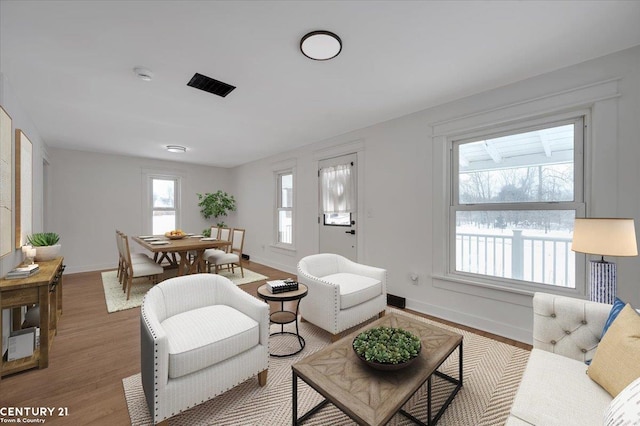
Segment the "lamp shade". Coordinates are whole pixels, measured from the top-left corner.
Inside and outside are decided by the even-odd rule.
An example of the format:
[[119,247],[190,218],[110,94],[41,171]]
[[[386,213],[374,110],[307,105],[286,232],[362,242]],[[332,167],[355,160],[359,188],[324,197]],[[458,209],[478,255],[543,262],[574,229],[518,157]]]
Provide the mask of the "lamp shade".
[[578,252],[606,256],[638,256],[634,223],[634,219],[622,218],[576,218],[574,226],[573,239],[571,250]]

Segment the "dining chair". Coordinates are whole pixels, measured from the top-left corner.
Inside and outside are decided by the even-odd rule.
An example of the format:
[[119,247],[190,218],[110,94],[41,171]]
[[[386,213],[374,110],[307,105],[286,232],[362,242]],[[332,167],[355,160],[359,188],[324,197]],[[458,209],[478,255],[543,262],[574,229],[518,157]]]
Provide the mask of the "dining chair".
[[212,226],[211,228],[210,237],[217,238],[215,239],[220,239],[221,231],[224,228],[216,226]]
[[[123,288],[123,291],[126,291],[124,279],[123,280],[125,269],[125,261],[124,248],[122,244],[122,235],[126,235],[124,233],[116,229],[116,240],[118,255],[118,267],[116,275]],[[134,263],[148,262],[150,259],[146,254],[142,253],[131,253],[131,261]]]
[[132,261],[128,238],[125,234],[121,234],[123,252],[125,267],[125,271],[123,275],[124,283],[126,290],[127,300],[129,300],[134,278],[147,277],[153,280],[154,285],[159,282],[159,277],[164,273],[164,268],[150,259],[146,261],[139,259],[135,262]]
[[[220,232],[222,228],[220,227],[215,226],[211,226],[210,231],[210,238],[214,238],[217,240],[221,239],[220,238]],[[187,253],[189,258],[192,262],[196,255],[196,251],[192,250]],[[216,249],[207,249],[205,252],[204,256],[205,260],[207,258],[207,251],[211,250],[215,250]],[[213,253],[215,252],[211,251],[208,255],[210,255],[215,254]]]
[[230,231],[231,239],[231,243],[229,252],[225,252],[221,250],[207,257],[208,267],[209,272],[211,272],[211,267],[214,266],[214,272],[217,274],[221,266],[230,266],[232,273],[235,273],[235,265],[241,268],[241,275],[244,279],[244,274],[242,262],[242,256],[245,234],[245,229],[238,228],[234,228]]
[[[230,228],[222,227],[220,228],[219,229],[219,234],[218,239],[224,241],[231,241],[232,238],[233,228]],[[219,250],[227,253],[230,251],[229,246],[225,246],[223,250],[217,249]]]
[[[220,227],[211,227],[211,236],[214,237],[214,231],[216,234],[216,239],[223,241],[230,241],[232,234],[232,228]],[[225,246],[221,249],[213,248],[205,250],[203,257],[206,261],[210,257],[216,255],[220,255],[229,252],[229,246]]]

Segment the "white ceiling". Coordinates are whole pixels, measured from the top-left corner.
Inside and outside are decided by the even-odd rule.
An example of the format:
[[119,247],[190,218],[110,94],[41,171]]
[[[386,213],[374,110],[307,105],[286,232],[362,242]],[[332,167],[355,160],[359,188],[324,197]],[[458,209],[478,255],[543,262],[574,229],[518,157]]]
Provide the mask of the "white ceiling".
[[[227,167],[238,165],[473,94],[640,44],[640,1],[257,1],[251,2],[173,1],[0,1],[0,67],[47,146],[173,160]],[[299,52],[299,39],[310,30],[331,30],[343,38],[343,52],[334,60],[316,63]],[[238,87],[226,99],[185,86],[196,71]],[[134,76],[133,67],[142,66],[154,71],[154,80],[146,83]],[[186,154],[170,154],[163,149],[168,143],[187,146]]]

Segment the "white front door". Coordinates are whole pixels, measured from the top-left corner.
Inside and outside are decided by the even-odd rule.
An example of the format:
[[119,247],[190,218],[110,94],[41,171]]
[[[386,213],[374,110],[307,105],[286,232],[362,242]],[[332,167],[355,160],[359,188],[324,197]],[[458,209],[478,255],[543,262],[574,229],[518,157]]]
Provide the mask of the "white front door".
[[[352,260],[357,261],[357,175],[356,153],[319,161],[318,177],[319,199],[319,253],[333,253],[341,255]],[[324,199],[329,196],[329,200]]]

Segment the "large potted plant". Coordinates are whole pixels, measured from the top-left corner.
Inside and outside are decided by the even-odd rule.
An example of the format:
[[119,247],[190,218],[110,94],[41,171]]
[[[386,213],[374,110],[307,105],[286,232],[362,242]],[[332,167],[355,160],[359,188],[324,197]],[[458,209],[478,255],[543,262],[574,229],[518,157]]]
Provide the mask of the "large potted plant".
[[35,261],[42,261],[51,260],[59,256],[61,251],[61,244],[59,244],[60,237],[57,233],[49,232],[44,232],[40,233],[35,233],[27,237],[27,240],[30,245],[36,249]]
[[[236,211],[236,206],[234,197],[225,192],[219,190],[214,193],[197,194],[199,201],[198,206],[201,207],[201,213],[205,219],[216,218],[226,216],[231,211]],[[217,222],[217,226],[222,227],[226,226],[222,220]]]

